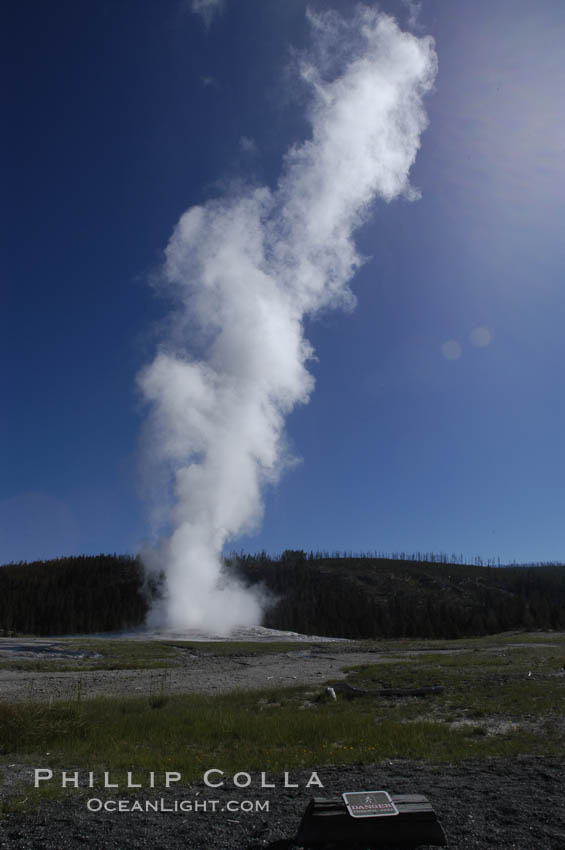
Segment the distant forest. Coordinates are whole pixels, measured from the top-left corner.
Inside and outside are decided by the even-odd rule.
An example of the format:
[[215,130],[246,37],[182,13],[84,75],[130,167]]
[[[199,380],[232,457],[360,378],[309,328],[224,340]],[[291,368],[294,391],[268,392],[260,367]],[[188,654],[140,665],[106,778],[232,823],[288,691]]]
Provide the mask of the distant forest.
[[11,564],[0,567],[0,629],[22,634],[55,635],[102,632],[134,627],[143,623],[149,609],[148,596],[144,590],[144,573],[139,561],[129,556],[101,555],[69,557],[29,563]]
[[[272,601],[263,621],[267,627],[318,635],[350,638],[407,637],[452,638],[524,629],[565,629],[565,564],[503,567],[468,564],[430,554],[400,555],[392,557],[339,555],[288,550],[279,558],[241,553],[225,559],[227,573],[238,575],[247,585],[261,585]],[[116,631],[142,625],[153,599],[159,595],[163,580],[147,579],[140,559],[129,556],[103,555],[58,558],[54,560],[0,566],[0,633],[56,635]]]

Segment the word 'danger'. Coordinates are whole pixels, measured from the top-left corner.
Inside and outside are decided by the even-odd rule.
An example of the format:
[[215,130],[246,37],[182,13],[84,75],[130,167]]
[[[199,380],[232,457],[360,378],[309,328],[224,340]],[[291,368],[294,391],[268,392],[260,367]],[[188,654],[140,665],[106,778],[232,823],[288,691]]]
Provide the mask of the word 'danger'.
[[364,791],[362,792],[346,792],[342,794],[343,799],[350,815],[356,818],[377,817],[398,815],[398,810],[387,791]]

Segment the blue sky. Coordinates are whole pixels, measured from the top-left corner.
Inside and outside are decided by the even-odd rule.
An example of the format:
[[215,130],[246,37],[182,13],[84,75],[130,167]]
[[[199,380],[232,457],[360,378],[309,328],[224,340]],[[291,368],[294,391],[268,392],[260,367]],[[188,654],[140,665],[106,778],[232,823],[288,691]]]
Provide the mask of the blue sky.
[[[279,552],[286,548],[391,552],[436,551],[524,562],[564,558],[563,365],[564,359],[563,122],[565,6],[559,2],[423,0],[413,33],[434,37],[439,65],[434,89],[424,100],[429,121],[409,181],[422,192],[420,200],[379,200],[354,238],[366,262],[350,284],[358,300],[353,311],[327,309],[305,320],[305,332],[317,354],[308,366],[316,381],[309,403],[297,405],[287,418],[286,437],[298,462],[264,491],[264,516],[258,531],[227,542],[227,548]],[[147,496],[147,465],[141,438],[148,411],[136,378],[155,356],[172,302],[154,287],[172,231],[186,209],[232,192],[239,183],[276,187],[286,151],[309,136],[305,92],[296,79],[296,54],[312,40],[303,0],[227,0],[207,22],[185,2],[19,2],[6,11],[3,52],[8,64],[3,143],[5,167],[3,310],[1,316],[2,369],[0,562],[71,554],[134,551],[156,530]],[[379,5],[406,29],[411,12],[408,4],[391,2]],[[310,3],[312,10],[333,8],[348,17],[354,4],[347,2]]]

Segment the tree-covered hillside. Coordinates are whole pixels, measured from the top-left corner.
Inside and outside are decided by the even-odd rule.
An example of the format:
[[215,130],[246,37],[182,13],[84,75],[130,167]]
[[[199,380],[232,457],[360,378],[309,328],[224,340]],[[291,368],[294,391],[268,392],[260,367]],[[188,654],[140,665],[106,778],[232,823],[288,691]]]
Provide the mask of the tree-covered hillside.
[[272,560],[267,555],[252,556],[240,555],[232,560],[250,583],[262,582],[276,599],[266,614],[264,624],[269,627],[323,635],[356,638],[389,637],[454,637],[492,633],[515,629],[565,629],[565,565],[500,568],[450,563],[368,557],[334,557],[286,551],[280,560]]
[[[376,557],[339,557],[287,550],[279,560],[265,555],[239,555],[226,559],[226,571],[237,574],[249,585],[261,584],[272,600],[263,623],[268,627],[321,635],[354,638],[399,637],[429,637],[448,638],[493,633],[515,629],[565,629],[565,565],[526,567],[493,567],[413,559],[396,559]],[[140,560],[129,556],[101,555],[62,558],[52,561],[12,564],[0,567],[0,631],[42,635],[104,632],[136,627],[143,624],[159,582],[146,580]]]
[[148,610],[148,602],[143,591],[144,572],[139,560],[129,556],[100,555],[67,557],[49,561],[5,565],[0,568],[0,629],[25,634],[50,635],[110,631],[137,626],[143,622]]

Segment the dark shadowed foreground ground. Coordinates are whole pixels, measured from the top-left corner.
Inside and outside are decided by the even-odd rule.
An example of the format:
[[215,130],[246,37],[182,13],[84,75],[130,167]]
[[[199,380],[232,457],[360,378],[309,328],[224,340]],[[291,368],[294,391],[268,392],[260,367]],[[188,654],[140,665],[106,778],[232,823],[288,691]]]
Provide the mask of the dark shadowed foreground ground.
[[[91,850],[248,850],[292,847],[285,842],[294,836],[312,791],[304,787],[310,775],[309,770],[291,774],[291,780],[300,785],[298,789],[283,789],[281,777],[270,777],[272,781],[281,781],[277,790],[261,790],[259,778],[254,776],[250,788],[236,789],[228,778],[225,789],[210,789],[201,784],[158,793],[145,790],[138,800],[161,798],[170,809],[176,800],[215,801],[217,810],[186,813],[162,812],[93,813],[88,811],[83,791],[71,791],[64,799],[42,802],[32,814],[6,813],[0,822],[0,847],[12,850],[74,850],[81,847]],[[325,789],[315,789],[315,795],[337,796],[346,790],[385,789],[392,793],[421,793],[428,797],[444,827],[451,850],[565,850],[565,758],[519,757],[511,760],[503,759],[441,766],[397,761],[370,766],[323,767],[318,772]],[[243,812],[236,807],[242,801],[258,801],[269,801],[269,812]],[[108,799],[137,799],[123,790]],[[229,801],[234,801],[234,811],[225,810]]]

